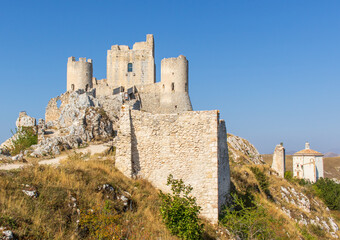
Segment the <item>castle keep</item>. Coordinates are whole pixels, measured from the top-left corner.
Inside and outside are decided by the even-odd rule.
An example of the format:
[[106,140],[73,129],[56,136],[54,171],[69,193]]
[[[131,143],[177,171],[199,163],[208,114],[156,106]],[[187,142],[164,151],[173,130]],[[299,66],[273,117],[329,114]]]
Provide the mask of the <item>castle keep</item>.
[[154,49],[154,36],[148,33],[146,42],[138,42],[134,44],[132,49],[125,45],[114,45],[107,52],[107,79],[98,80],[93,77],[93,68],[91,59],[81,58],[77,62],[73,56],[68,59],[67,68],[67,91],[74,91],[78,89],[83,89],[85,90],[94,89],[96,97],[103,96],[127,93],[129,98],[138,98],[140,101],[140,109],[148,112],[161,113],[175,113],[192,110],[192,108],[188,92],[188,63],[187,58],[181,55],[176,58],[169,58],[161,60],[161,81],[156,83],[155,72]]
[[[193,193],[202,209],[202,215],[214,223],[218,222],[218,216],[230,188],[230,179],[226,130],[225,123],[219,116],[219,111],[193,111],[189,96],[188,77],[188,61],[185,56],[180,55],[176,58],[166,58],[161,61],[161,79],[157,83],[155,76],[154,45],[153,35],[148,34],[145,42],[138,42],[134,44],[132,49],[124,45],[114,45],[107,52],[107,78],[99,80],[93,77],[93,63],[92,59],[80,58],[78,62],[73,56],[69,58],[67,64],[67,92],[50,100],[46,109],[45,119],[47,124],[57,122],[54,126],[66,127],[72,125],[69,129],[62,132],[86,132],[83,138],[87,142],[93,134],[78,128],[83,125],[83,120],[77,121],[73,120],[83,115],[86,122],[86,113],[79,110],[79,106],[102,108],[106,113],[112,123],[105,126],[111,126],[116,133],[114,140],[116,147],[116,167],[128,177],[146,179],[158,188],[164,191],[171,191],[167,184],[167,177],[171,174],[176,178],[180,178],[193,187]],[[109,135],[111,131],[105,130]]]

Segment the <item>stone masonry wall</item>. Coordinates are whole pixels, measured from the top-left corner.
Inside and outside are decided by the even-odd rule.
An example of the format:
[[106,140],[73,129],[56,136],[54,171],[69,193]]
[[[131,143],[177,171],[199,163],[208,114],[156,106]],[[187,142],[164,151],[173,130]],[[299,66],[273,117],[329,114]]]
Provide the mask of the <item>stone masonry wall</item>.
[[[59,119],[62,109],[68,104],[69,92],[67,92],[55,98],[52,98],[48,103],[45,114],[45,120],[46,122],[53,121]],[[62,102],[61,103],[59,107],[58,106],[58,101]]]
[[154,114],[141,111],[130,110],[123,106],[120,119],[120,128],[118,132],[116,159],[116,167],[126,175],[130,177],[140,177],[148,180],[156,187],[166,192],[171,189],[166,185],[167,178],[171,173],[175,178],[182,179],[186,184],[190,184],[193,188],[192,194],[197,198],[197,202],[202,208],[201,214],[215,224],[218,220],[218,215],[229,191],[230,185],[229,165],[228,160],[225,127],[224,121],[220,122],[218,111],[190,111],[178,114]]

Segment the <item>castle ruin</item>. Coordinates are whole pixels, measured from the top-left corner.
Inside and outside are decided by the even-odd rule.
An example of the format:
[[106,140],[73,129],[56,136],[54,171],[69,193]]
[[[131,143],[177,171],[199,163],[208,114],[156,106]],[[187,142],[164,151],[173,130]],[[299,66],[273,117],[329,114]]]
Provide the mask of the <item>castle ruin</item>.
[[273,155],[272,169],[276,170],[278,173],[280,177],[284,178],[285,168],[285,148],[283,147],[283,143],[279,144],[275,147],[275,149]]
[[[217,223],[219,214],[230,190],[230,178],[226,129],[224,121],[220,119],[219,111],[193,111],[189,96],[188,77],[188,61],[185,56],[181,55],[176,58],[166,58],[161,61],[161,78],[158,83],[155,76],[154,41],[153,35],[148,34],[145,42],[138,42],[134,44],[132,49],[124,45],[114,45],[107,52],[107,78],[99,80],[93,77],[93,63],[92,59],[80,58],[78,62],[73,56],[69,58],[67,64],[67,92],[50,100],[46,109],[45,119],[47,124],[57,121],[59,125],[74,124],[75,120],[70,115],[82,115],[77,109],[73,109],[72,114],[65,112],[71,109],[70,105],[77,106],[82,102],[90,106],[102,107],[113,123],[112,126],[116,133],[115,139],[116,155],[115,165],[124,174],[129,177],[146,179],[159,189],[167,192],[171,189],[166,185],[167,178],[170,174],[193,187],[193,196],[197,198],[197,202],[202,208],[202,215],[212,222]],[[75,132],[77,128],[73,127],[69,132]],[[86,136],[81,139],[92,139]],[[78,121],[78,126],[83,121]]]

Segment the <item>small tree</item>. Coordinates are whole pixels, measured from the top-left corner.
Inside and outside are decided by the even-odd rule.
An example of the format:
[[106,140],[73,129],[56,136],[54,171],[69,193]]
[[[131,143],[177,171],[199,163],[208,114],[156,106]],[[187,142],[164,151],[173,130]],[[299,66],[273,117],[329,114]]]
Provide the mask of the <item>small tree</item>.
[[222,218],[221,219],[221,223],[229,230],[232,235],[238,239],[274,239],[271,230],[269,226],[272,225],[274,220],[268,214],[265,208],[258,204],[252,199],[250,206],[247,206],[245,200],[241,198],[235,193],[231,194],[233,201],[232,205],[224,209]]
[[203,225],[198,217],[200,212],[201,207],[198,206],[196,202],[196,198],[189,196],[193,188],[190,185],[186,186],[182,180],[174,179],[172,175],[169,175],[167,181],[167,186],[171,185],[172,194],[164,194],[161,190],[159,195],[162,201],[160,209],[161,215],[166,226],[167,226],[171,233],[183,239],[201,239],[203,231]]
[[14,137],[14,138],[12,142],[13,145],[11,149],[10,150],[11,154],[14,155],[18,154],[22,151],[30,147],[30,146],[38,143],[38,137],[35,130],[33,128],[29,127],[23,127],[19,129],[14,133],[12,130],[12,133]]

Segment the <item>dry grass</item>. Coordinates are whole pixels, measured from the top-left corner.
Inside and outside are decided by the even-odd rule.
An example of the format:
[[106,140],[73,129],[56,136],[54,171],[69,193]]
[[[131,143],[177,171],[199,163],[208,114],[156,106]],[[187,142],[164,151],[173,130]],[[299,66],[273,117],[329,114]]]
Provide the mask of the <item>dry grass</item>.
[[[102,193],[96,190],[98,186],[107,183],[122,191],[130,192],[133,200],[136,204],[134,211],[122,212],[119,224],[123,237],[130,239],[154,239],[160,237],[164,239],[174,239],[162,223],[158,212],[159,204],[158,191],[147,182],[142,180],[132,180],[124,176],[114,168],[112,160],[107,159],[100,161],[93,160],[83,161],[86,156],[74,155],[60,167],[56,168],[48,166],[35,166],[26,168],[22,171],[0,172],[0,215],[3,219],[0,223],[12,229],[14,233],[22,239],[78,239],[77,228],[78,213],[68,206],[70,202],[70,196],[76,196],[79,209],[90,209],[101,204],[105,201]],[[39,198],[30,198],[22,192],[23,184],[27,184],[38,189]]]
[[[119,221],[117,222],[118,236],[124,239],[179,239],[170,234],[163,223],[159,213],[160,201],[157,190],[148,182],[140,179],[134,180],[126,177],[114,168],[114,152],[104,154],[97,154],[93,156],[86,154],[71,154],[68,159],[62,161],[60,167],[42,166],[36,164],[23,170],[17,170],[8,172],[0,171],[0,226],[4,226],[11,230],[21,239],[94,239],[89,236],[80,238],[77,228],[77,222],[80,218],[77,210],[69,206],[73,196],[77,199],[77,208],[84,213],[90,209],[97,209],[108,201],[102,192],[97,190],[98,186],[109,183],[121,192],[129,192],[134,203],[133,211],[123,211],[118,203],[112,202],[119,213]],[[206,223],[204,239],[226,239],[216,234],[216,227]],[[39,198],[32,198],[21,192],[24,188],[23,184],[27,184],[37,189],[39,193]]]

